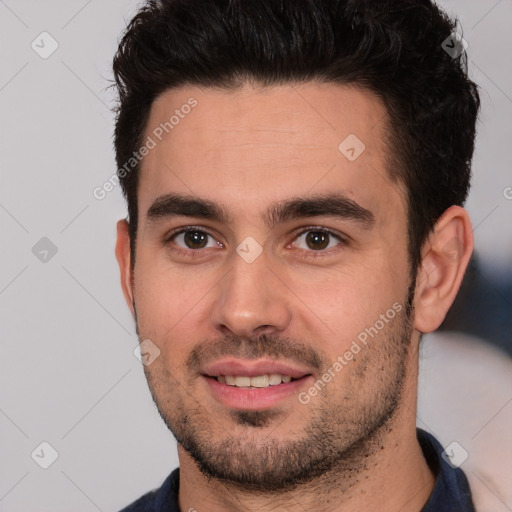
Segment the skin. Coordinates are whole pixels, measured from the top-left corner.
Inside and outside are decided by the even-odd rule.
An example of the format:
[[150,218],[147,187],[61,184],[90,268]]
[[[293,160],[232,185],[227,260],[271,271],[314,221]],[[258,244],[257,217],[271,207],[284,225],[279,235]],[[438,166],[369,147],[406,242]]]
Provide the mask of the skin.
[[[145,137],[192,96],[199,104],[143,159],[138,190],[139,216],[135,266],[132,270],[127,221],[119,220],[116,250],[124,296],[136,320],[140,340],[149,339],[160,349],[160,356],[144,369],[160,413],[177,438],[180,472],[179,503],[181,510],[236,511],[304,510],[313,511],[420,511],[432,491],[435,477],[425,462],[415,434],[419,334],[437,329],[456,295],[473,248],[471,224],[465,209],[453,206],[446,211],[422,248],[422,264],[412,284],[407,247],[407,212],[403,184],[391,180],[387,171],[391,149],[385,144],[387,113],[381,101],[369,92],[352,87],[314,83],[265,88],[247,85],[233,91],[186,87],[166,91],[152,106]],[[199,364],[215,360],[221,352],[249,358],[259,356],[303,363],[313,375],[300,391],[307,391],[367,327],[373,326],[395,303],[405,306],[411,284],[414,290],[414,310],[408,319],[404,308],[306,405],[294,394],[268,409],[245,415],[218,402],[190,358],[200,353]],[[375,221],[370,227],[351,219],[327,216],[289,219],[269,229],[262,218],[272,203],[337,192],[372,212]],[[170,192],[206,199],[222,205],[232,219],[226,223],[188,216],[147,220],[146,213],[157,198]],[[277,478],[301,465],[289,458],[303,443],[311,449],[302,451],[304,461],[322,453],[329,463],[293,485]],[[169,233],[194,225],[211,235],[207,248],[191,251],[182,236],[168,241]],[[313,226],[345,236],[344,244],[332,237],[324,250],[309,244],[304,229]],[[351,133],[365,143],[365,151],[353,162],[340,153],[337,146]],[[256,260],[248,264],[235,250],[248,235],[264,249]],[[198,457],[208,460],[212,471],[224,469],[224,478],[208,478]],[[306,362],[306,354],[317,355],[318,368]],[[243,472],[246,484],[229,477]]]

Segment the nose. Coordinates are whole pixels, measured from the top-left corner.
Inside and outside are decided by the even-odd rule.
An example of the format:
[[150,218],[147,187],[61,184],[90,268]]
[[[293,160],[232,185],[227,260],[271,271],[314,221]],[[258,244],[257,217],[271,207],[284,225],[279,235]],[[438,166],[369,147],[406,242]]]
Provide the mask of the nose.
[[233,335],[248,338],[271,334],[284,331],[288,326],[292,318],[290,306],[291,298],[287,288],[276,276],[268,265],[263,253],[258,259],[249,264],[236,254],[232,268],[215,289],[215,296],[210,317],[214,328],[225,335]]

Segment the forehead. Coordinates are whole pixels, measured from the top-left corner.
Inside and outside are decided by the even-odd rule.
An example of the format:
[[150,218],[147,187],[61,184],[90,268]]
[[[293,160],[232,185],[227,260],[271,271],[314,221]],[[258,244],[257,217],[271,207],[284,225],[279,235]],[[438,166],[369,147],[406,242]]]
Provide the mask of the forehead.
[[139,181],[139,210],[143,215],[155,199],[167,193],[178,193],[212,200],[234,210],[237,215],[247,215],[269,204],[292,197],[339,192],[365,206],[377,206],[383,199],[386,190],[400,202],[400,186],[390,179],[388,171],[389,149],[386,145],[387,112],[383,104],[375,95],[357,88],[330,84],[303,84],[261,88],[247,85],[235,90],[187,87],[166,91],[153,103],[143,140],[152,140],[154,145],[142,162]]

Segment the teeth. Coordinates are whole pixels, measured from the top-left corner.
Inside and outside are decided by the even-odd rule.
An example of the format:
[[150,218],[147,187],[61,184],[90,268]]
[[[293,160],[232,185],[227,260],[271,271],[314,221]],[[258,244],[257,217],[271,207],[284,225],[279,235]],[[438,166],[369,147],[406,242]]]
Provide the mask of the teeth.
[[224,383],[231,386],[242,387],[248,387],[263,388],[276,385],[283,383],[287,383],[291,381],[291,376],[278,374],[267,374],[253,377],[241,376],[218,375],[217,379],[220,383]]
[[[264,376],[251,377],[250,380],[250,385],[253,387],[261,388],[270,386],[269,385],[269,376],[267,375],[262,375]],[[238,382],[238,377],[237,380]]]
[[235,385],[238,387],[249,387],[251,384],[251,377],[243,376],[236,376],[235,379]]
[[272,385],[276,385],[281,384],[282,380],[282,376],[279,374],[270,374],[269,379],[269,384]]

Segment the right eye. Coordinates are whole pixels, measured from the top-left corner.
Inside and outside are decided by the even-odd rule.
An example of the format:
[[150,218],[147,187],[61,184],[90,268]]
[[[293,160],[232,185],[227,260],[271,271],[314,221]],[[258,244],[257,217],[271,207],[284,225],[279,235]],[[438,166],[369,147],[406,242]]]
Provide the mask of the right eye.
[[[223,248],[222,244],[214,239],[213,236],[202,229],[190,226],[171,233],[172,234],[166,238],[165,244],[171,246],[170,249],[182,253],[194,253],[194,251],[199,251],[203,249],[214,248]],[[174,243],[178,248],[171,247]]]

